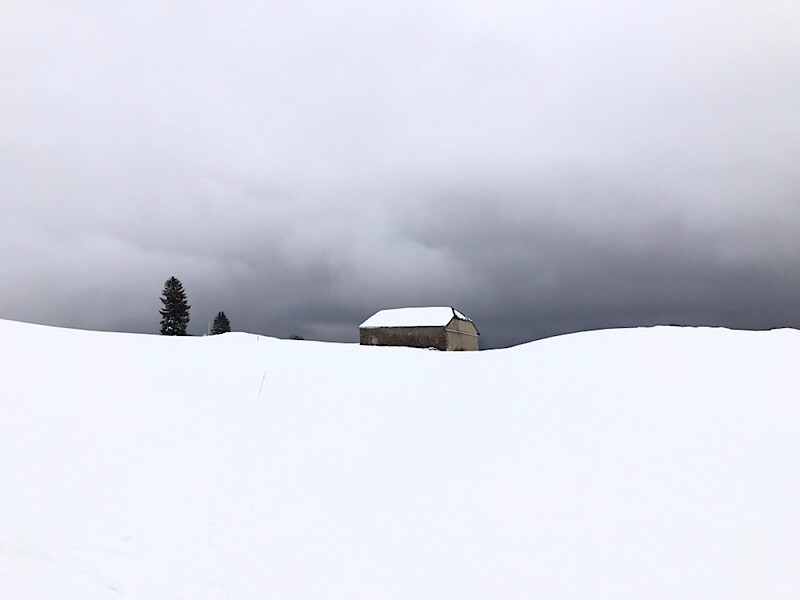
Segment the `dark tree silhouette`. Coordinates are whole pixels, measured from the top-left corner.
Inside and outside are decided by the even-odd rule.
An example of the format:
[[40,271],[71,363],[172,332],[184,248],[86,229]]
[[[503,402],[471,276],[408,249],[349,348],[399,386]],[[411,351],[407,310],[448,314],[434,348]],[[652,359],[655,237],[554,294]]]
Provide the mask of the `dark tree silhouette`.
[[159,311],[162,317],[160,324],[161,328],[160,331],[161,335],[183,336],[187,335],[186,331],[189,320],[189,311],[190,307],[187,303],[187,296],[180,281],[174,277],[170,277],[165,283],[161,298],[164,308]]
[[211,335],[215,335],[223,333],[230,332],[231,330],[230,322],[224,312],[220,311],[214,319],[213,322],[210,333]]

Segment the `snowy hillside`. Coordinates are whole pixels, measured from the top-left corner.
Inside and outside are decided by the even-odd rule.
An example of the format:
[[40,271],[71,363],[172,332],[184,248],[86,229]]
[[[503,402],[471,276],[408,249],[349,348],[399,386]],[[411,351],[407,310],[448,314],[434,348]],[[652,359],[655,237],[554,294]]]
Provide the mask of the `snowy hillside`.
[[113,599],[473,599],[798,599],[800,590],[800,331],[764,332],[666,328],[595,332],[554,338],[510,349],[461,354],[280,340],[244,334],[183,338],[73,331],[0,321],[2,412],[0,423],[0,599]]

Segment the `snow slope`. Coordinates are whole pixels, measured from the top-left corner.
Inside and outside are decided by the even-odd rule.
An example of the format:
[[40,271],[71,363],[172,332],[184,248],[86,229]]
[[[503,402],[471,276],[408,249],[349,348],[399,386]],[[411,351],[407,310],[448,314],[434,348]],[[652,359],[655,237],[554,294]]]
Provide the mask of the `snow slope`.
[[203,338],[182,338],[76,331],[0,321],[2,412],[0,423],[0,599],[180,599],[366,599],[796,599],[800,596],[800,331],[758,332],[671,328],[602,331],[554,338],[506,350],[452,354],[418,350],[279,340],[238,333]]

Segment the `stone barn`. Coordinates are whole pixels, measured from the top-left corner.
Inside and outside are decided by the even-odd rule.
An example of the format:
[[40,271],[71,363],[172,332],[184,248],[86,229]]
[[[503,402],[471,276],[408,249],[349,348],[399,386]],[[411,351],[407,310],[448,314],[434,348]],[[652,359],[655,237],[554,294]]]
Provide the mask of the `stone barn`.
[[446,351],[478,350],[479,333],[473,321],[452,307],[413,307],[381,310],[359,325],[360,345],[394,346],[404,346],[422,348],[433,348]]

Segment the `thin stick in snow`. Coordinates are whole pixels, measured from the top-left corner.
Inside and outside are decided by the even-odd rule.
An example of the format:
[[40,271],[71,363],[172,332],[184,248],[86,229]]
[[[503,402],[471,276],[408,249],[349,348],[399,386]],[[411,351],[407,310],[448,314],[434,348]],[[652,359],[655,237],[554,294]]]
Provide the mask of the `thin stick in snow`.
[[258,397],[260,400],[262,392],[265,379],[266,375],[266,369],[262,377],[262,380],[259,388]]

